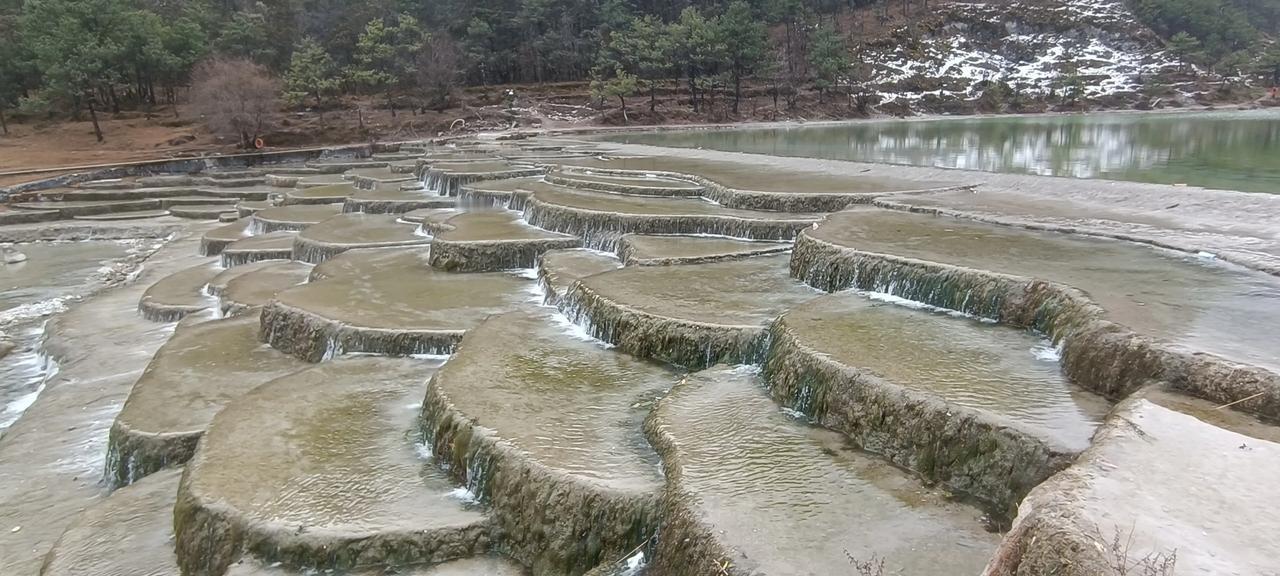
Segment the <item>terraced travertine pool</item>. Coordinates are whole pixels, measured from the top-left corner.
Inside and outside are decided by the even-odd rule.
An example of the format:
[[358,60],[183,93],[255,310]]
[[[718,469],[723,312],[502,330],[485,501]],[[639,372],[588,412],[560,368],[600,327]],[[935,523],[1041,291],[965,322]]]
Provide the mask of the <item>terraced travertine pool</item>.
[[[51,319],[43,352],[60,363],[26,414],[0,440],[0,574],[364,575],[715,576],[870,574],[1119,574],[1111,541],[1134,542],[1125,570],[1172,561],[1178,573],[1272,574],[1280,522],[1263,511],[1279,501],[1280,377],[1276,358],[1280,281],[1259,271],[1122,241],[1008,227],[966,218],[963,188],[913,175],[791,168],[739,159],[620,155],[579,142],[543,139],[403,144],[394,152],[201,174],[90,181],[36,194],[0,215],[0,238],[178,236],[140,251],[141,273]],[[26,244],[38,271],[20,286],[57,285],[118,244]],[[888,209],[929,205],[931,197],[957,214],[943,217]],[[44,295],[17,286],[3,297],[17,307]]]

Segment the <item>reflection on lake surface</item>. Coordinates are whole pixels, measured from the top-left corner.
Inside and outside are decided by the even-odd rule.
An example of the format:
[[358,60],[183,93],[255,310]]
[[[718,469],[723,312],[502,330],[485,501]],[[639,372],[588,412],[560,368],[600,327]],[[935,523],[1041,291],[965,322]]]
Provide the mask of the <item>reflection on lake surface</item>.
[[983,171],[1122,180],[1171,184],[1180,183],[1211,188],[1280,193],[1280,111],[1265,111],[1156,114],[1105,114],[882,121],[828,125],[611,135],[610,140],[627,143],[700,148],[741,152],[979,170]]

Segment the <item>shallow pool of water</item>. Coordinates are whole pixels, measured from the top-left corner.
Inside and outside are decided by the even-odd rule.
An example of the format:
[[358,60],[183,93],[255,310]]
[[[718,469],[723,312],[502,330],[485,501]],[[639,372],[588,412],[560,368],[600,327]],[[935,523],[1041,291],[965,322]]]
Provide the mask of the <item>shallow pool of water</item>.
[[1130,113],[886,121],[705,131],[677,131],[612,135],[608,139],[619,142],[791,156],[1083,178],[1097,178],[1170,184],[1181,183],[1212,188],[1280,194],[1280,111],[1271,111],[1136,114]]
[[768,397],[752,369],[719,367],[692,375],[662,402],[657,416],[661,427],[679,447],[683,486],[695,495],[697,511],[719,540],[742,555],[733,561],[747,573],[802,576],[858,574],[852,562],[884,562],[884,574],[979,574],[999,537],[982,530],[978,510],[946,500],[940,492],[921,486],[915,478],[877,458],[852,450],[842,435],[804,423],[784,414]]

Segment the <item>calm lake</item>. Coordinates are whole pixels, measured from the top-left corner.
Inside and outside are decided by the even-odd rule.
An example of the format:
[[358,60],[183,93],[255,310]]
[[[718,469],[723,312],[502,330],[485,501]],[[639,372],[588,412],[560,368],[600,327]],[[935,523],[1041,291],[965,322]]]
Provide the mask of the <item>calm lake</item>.
[[1280,193],[1280,110],[1136,114],[1132,113],[878,121],[806,126],[613,134],[607,139],[618,142],[805,157],[1003,172],[1190,185],[1255,192]]

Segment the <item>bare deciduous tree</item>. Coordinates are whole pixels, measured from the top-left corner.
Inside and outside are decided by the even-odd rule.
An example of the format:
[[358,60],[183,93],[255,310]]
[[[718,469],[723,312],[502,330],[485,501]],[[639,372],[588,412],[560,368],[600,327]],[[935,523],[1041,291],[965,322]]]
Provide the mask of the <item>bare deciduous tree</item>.
[[193,109],[204,118],[210,130],[215,134],[236,137],[241,148],[250,148],[262,133],[271,114],[279,109],[280,84],[266,68],[246,59],[221,57],[214,57],[199,64],[194,71],[191,91]]
[[448,107],[464,65],[462,52],[455,40],[449,36],[442,33],[432,34],[417,59],[416,71],[419,88],[423,90],[425,98],[424,107],[440,111]]

